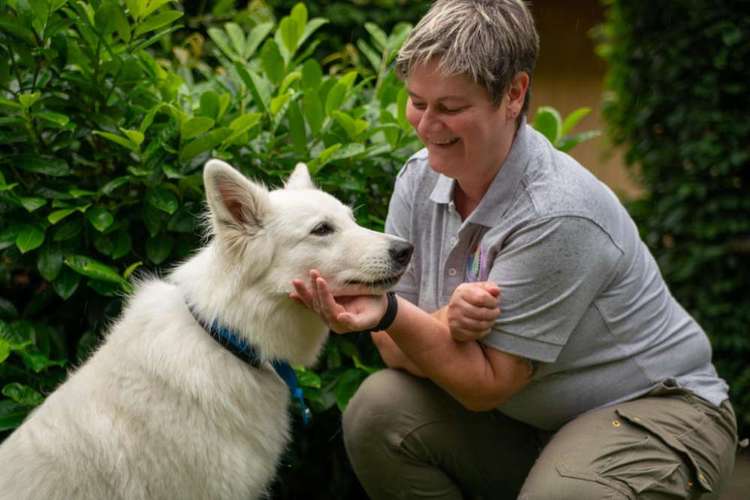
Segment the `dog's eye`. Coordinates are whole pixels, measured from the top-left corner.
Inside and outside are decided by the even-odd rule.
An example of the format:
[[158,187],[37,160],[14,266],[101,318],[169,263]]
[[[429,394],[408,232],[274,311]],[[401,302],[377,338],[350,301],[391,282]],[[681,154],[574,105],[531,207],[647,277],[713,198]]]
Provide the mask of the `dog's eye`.
[[318,236],[324,236],[330,234],[334,232],[334,227],[326,222],[321,222],[312,229],[311,234]]

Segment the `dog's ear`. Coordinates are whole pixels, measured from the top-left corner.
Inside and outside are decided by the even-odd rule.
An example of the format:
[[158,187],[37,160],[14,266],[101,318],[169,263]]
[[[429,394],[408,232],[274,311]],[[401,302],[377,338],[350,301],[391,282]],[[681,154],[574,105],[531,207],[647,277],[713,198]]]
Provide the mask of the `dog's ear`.
[[298,163],[294,170],[285,183],[285,189],[317,189],[311,178],[306,164],[302,163]]
[[215,159],[207,162],[204,168],[204,184],[208,205],[214,217],[215,224],[226,227],[234,227],[241,226],[253,234],[263,227],[263,221],[270,208],[270,202],[268,190],[263,186],[251,181],[227,163]]

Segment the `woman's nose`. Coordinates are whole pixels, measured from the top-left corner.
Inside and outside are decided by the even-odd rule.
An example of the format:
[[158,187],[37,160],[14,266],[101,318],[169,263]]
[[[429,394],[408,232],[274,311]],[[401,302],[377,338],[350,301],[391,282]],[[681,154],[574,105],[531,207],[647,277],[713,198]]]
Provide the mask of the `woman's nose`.
[[435,114],[430,108],[426,108],[423,112],[418,125],[417,130],[420,134],[432,132],[439,128],[441,124],[439,120],[435,115]]

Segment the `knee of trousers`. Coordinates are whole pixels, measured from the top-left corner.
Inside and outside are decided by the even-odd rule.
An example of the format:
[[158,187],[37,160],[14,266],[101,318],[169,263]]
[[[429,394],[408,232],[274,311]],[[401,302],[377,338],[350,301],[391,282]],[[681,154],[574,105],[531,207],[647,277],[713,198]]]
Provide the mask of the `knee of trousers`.
[[374,448],[385,448],[393,450],[399,447],[408,426],[405,422],[411,420],[408,416],[416,398],[414,392],[419,389],[420,383],[411,375],[392,369],[383,369],[369,376],[361,385],[349,403],[342,417],[343,434],[346,447],[351,459],[355,462],[359,453],[368,454],[375,452]]

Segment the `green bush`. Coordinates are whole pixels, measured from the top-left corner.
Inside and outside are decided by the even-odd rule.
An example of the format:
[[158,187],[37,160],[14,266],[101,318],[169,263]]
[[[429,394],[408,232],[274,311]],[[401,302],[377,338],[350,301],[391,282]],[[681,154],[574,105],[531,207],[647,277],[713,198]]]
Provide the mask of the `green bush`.
[[750,427],[750,337],[747,330],[750,323],[750,199],[747,192],[750,187],[750,110],[748,72],[750,57],[750,18],[745,3],[739,0],[706,1],[692,0],[668,1],[656,8],[646,0],[607,0],[607,21],[602,30],[607,42],[599,48],[611,67],[607,83],[611,93],[605,111],[614,142],[626,145],[626,160],[637,167],[637,173],[648,194],[629,206],[674,295],[707,331],[713,343],[715,365],[731,386],[731,398],[745,431]]

